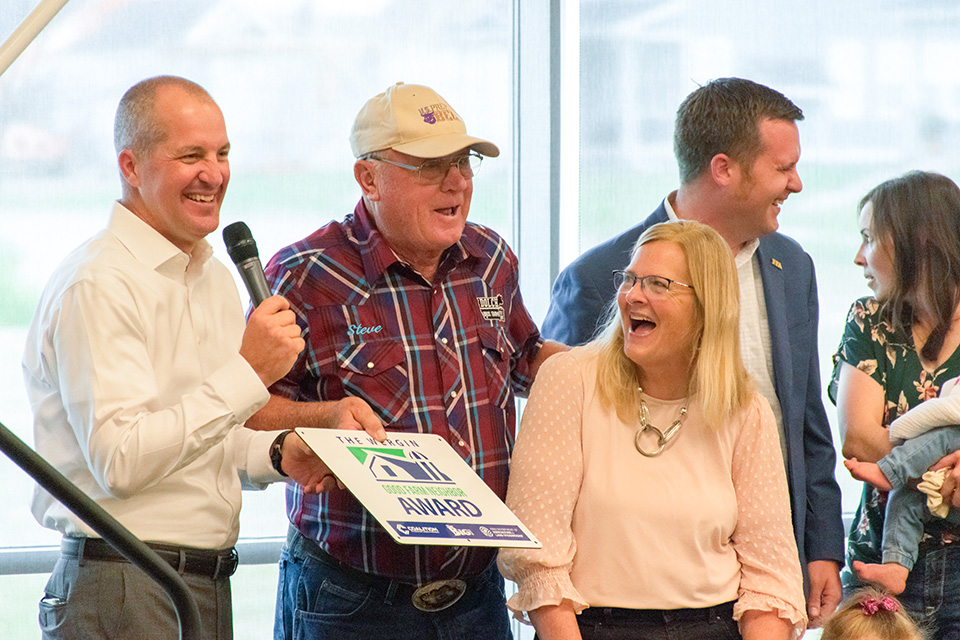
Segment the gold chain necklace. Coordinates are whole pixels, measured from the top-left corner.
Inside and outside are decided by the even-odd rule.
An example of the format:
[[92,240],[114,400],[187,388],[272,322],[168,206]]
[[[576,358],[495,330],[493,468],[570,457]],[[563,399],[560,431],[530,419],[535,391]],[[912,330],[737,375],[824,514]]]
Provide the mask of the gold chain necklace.
[[[681,408],[678,416],[671,425],[665,432],[661,432],[659,428],[650,423],[650,419],[648,407],[642,397],[642,387],[637,387],[641,394],[640,401],[640,427],[637,431],[635,437],[635,447],[640,454],[646,457],[655,457],[661,454],[665,447],[676,435],[687,413],[687,404]],[[642,448],[640,440],[642,435],[649,430],[656,434],[658,441],[658,448],[653,452],[647,452]]]

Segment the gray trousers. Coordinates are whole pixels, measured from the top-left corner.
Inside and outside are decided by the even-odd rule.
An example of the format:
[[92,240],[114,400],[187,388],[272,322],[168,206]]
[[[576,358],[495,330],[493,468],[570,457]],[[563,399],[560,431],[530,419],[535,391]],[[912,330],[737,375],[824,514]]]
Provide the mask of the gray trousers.
[[[175,609],[165,590],[140,569],[130,563],[99,560],[82,560],[61,555],[45,589],[45,596],[39,604],[39,620],[43,640],[180,640],[179,628]],[[184,573],[183,577],[198,603],[203,640],[233,640],[231,589],[229,579],[214,580]]]

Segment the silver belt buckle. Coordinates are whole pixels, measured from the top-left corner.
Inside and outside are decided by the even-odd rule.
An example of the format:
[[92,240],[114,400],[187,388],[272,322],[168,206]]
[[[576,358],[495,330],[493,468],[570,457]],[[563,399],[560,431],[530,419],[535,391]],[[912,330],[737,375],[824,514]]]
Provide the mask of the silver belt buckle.
[[411,598],[413,606],[422,612],[437,612],[448,608],[457,602],[464,595],[467,585],[463,580],[455,579],[435,581],[422,586],[413,593]]

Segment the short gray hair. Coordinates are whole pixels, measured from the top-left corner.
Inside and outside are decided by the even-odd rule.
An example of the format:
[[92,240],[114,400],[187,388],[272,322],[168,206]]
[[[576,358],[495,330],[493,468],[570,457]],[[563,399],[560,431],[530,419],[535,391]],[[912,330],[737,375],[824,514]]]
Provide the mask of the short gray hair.
[[148,153],[166,138],[167,132],[162,128],[157,120],[154,108],[157,93],[162,87],[171,86],[179,87],[191,95],[200,99],[215,102],[206,90],[196,83],[181,77],[165,75],[149,78],[139,82],[126,91],[119,104],[116,112],[114,130],[114,144],[117,155],[127,148],[139,156]]

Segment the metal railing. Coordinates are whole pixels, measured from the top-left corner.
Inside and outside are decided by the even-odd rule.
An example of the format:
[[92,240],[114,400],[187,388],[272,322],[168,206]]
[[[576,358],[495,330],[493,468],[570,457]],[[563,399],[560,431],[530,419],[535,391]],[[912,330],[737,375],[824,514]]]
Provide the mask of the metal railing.
[[55,498],[79,517],[124,557],[142,569],[164,588],[174,604],[180,627],[181,640],[200,640],[201,634],[199,610],[190,590],[179,574],[153,551],[94,501],[80,490],[4,425],[0,422],[0,450]]

